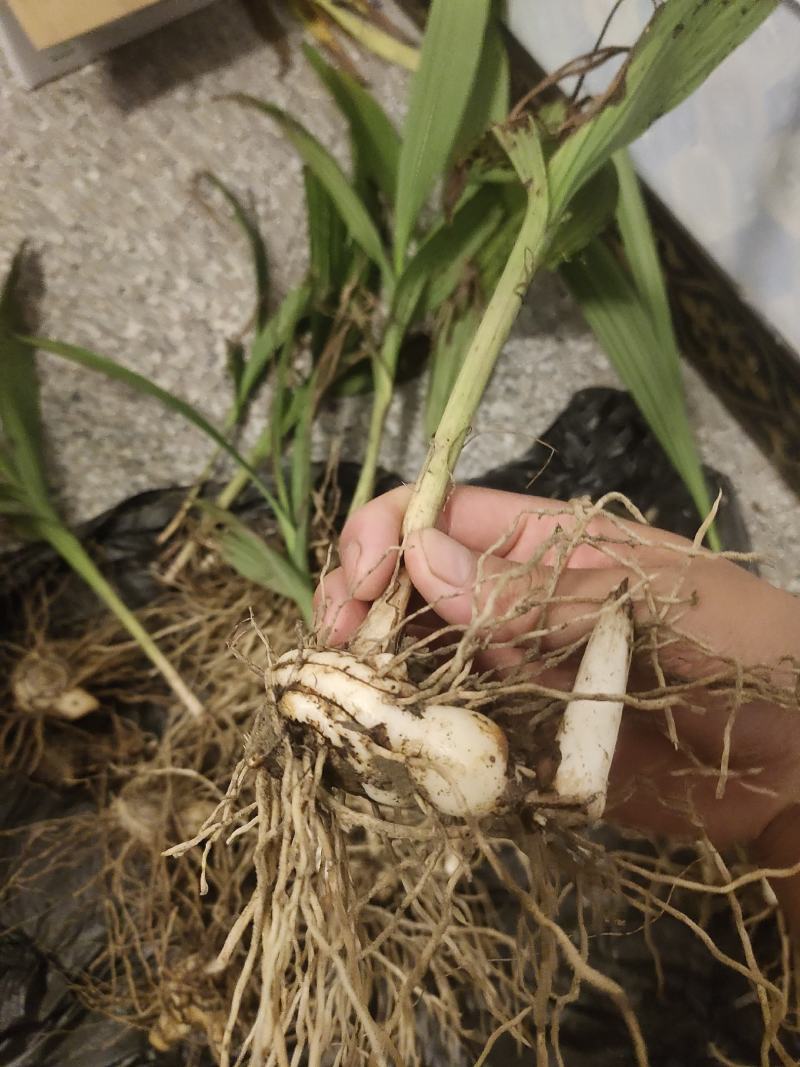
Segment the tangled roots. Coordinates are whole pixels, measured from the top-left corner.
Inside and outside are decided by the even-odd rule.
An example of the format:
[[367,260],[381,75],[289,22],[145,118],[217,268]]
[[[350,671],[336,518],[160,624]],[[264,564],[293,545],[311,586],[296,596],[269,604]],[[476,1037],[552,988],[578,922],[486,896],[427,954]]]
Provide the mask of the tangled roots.
[[[674,663],[709,659],[709,649],[681,628],[696,599],[684,579],[702,549],[669,541],[659,544],[601,507],[630,505],[615,496],[595,505],[574,501],[535,558],[508,570],[501,581],[489,574],[468,626],[413,631],[426,617],[403,619],[393,655],[369,659],[377,687],[420,715],[441,704],[479,710],[502,728],[509,743],[508,785],[503,801],[489,817],[450,818],[423,787],[404,805],[401,791],[382,794],[358,788],[343,772],[342,722],[351,714],[345,701],[328,724],[287,714],[286,671],[268,651],[256,669],[266,683],[267,695],[224,799],[194,838],[169,851],[179,857],[202,845],[202,887],[226,850],[237,851],[237,869],[252,872],[252,886],[206,974],[217,979],[235,973],[224,1034],[215,1049],[222,1065],[428,1064],[434,1056],[424,1035],[432,1035],[443,1062],[483,1064],[500,1037],[528,1050],[539,1067],[561,1058],[560,1035],[564,1014],[588,989],[608,1000],[623,1020],[635,1063],[646,1064],[647,1052],[630,993],[592,958],[593,936],[643,923],[657,973],[661,964],[650,930],[665,916],[687,929],[707,953],[749,985],[763,1019],[762,1063],[791,1061],[779,1033],[791,1021],[788,941],[783,930],[778,970],[756,960],[754,932],[775,907],[764,899],[764,875],[739,861],[733,872],[704,835],[689,791],[672,797],[699,844],[675,853],[643,842],[610,842],[585,823],[585,811],[552,789],[559,758],[556,730],[571,694],[565,684],[604,602],[559,594],[558,582],[575,551],[584,546],[634,570],[629,596],[637,605],[636,659],[643,667],[626,701],[690,757],[676,730],[675,715],[705,694],[727,713],[723,751],[717,768],[692,765],[702,781],[716,775],[716,795],[758,773],[733,766],[730,757],[731,725],[745,703],[768,699],[785,708],[796,707],[796,666],[779,678],[770,670],[712,656],[707,675],[679,676]],[[709,931],[710,901],[730,908],[739,944],[736,953],[718,947]],[[313,642],[288,660],[304,688],[325,660]],[[363,745],[364,722],[348,721],[371,760],[399,760],[383,729]],[[672,555],[675,565],[670,582],[652,580],[642,548]],[[523,634],[508,624],[522,616],[536,620]],[[477,669],[492,654],[494,671]],[[577,630],[564,624],[564,606]]]
[[[689,789],[665,796],[662,783],[639,778],[626,785],[675,808],[693,832],[691,845],[671,846],[586,825],[584,810],[553,790],[559,762],[558,733],[576,666],[603,598],[579,602],[559,590],[559,579],[576,551],[586,546],[619,567],[638,546],[671,554],[674,581],[654,580],[643,553],[627,594],[637,605],[633,682],[626,697],[629,712],[671,742],[712,798],[735,788],[759,792],[758,768],[741,767],[731,755],[732,727],[745,704],[761,701],[796,710],[797,665],[789,664],[779,678],[769,669],[715,656],[682,629],[695,601],[683,578],[702,550],[654,540],[601,507],[629,507],[616,497],[596,505],[575,501],[535,557],[497,577],[480,571],[475,611],[464,627],[434,625],[421,613],[402,621],[391,654],[369,664],[411,715],[442,704],[486,715],[508,740],[508,784],[501,803],[489,815],[456,817],[439,809],[423,786],[391,805],[347,777],[341,754],[326,737],[284,714],[275,665],[292,643],[293,623],[278,604],[226,573],[197,574],[150,618],[182,676],[203,680],[205,720],[174,714],[154,747],[137,749],[102,779],[101,819],[82,815],[34,833],[14,883],[27,891],[43,866],[67,865],[70,841],[99,842],[86,892],[103,901],[109,940],[86,976],[84,995],[92,1005],[146,1028],[158,1049],[187,1039],[209,1045],[222,1067],[357,1067],[486,1064],[499,1043],[512,1042],[540,1067],[564,1063],[564,1032],[573,1009],[594,996],[617,1012],[627,1039],[623,1061],[648,1062],[639,1019],[646,1007],[613,963],[623,936],[640,932],[657,993],[669,963],[658,933],[667,922],[740,983],[735,996],[749,998],[760,1016],[759,1063],[793,1063],[785,1037],[797,1025],[789,942],[762,872],[712,847]],[[685,708],[699,714],[702,699],[712,700],[725,735],[717,762],[699,759],[676,725]],[[388,763],[399,759],[385,732],[371,732],[369,754]],[[325,643],[311,639],[291,662],[312,663]],[[250,608],[258,624],[238,628],[233,657],[224,643]],[[734,938],[723,943],[716,934],[719,914],[728,914]],[[675,664],[709,661],[708,671],[683,676]],[[716,1044],[707,1053],[722,1064],[736,1060]],[[778,931],[760,956],[760,934]],[[522,632],[512,624],[522,616],[534,622]],[[78,682],[94,693],[90,674]]]

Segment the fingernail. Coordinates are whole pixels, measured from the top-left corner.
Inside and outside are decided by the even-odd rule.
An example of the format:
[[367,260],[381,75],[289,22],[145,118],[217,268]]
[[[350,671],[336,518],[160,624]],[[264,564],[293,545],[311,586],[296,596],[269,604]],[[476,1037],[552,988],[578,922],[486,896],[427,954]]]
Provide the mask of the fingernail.
[[475,570],[474,557],[469,549],[440,531],[432,528],[422,531],[419,535],[419,544],[428,568],[434,577],[456,589],[462,590],[470,586],[474,580]]

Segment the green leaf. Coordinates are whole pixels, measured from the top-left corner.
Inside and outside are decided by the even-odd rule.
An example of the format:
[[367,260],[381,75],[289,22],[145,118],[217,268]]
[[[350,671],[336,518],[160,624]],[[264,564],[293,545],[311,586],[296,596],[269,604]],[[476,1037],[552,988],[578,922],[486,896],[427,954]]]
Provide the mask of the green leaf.
[[[668,382],[684,409],[685,418],[673,424],[673,437],[684,433],[686,438],[678,442],[675,454],[684,457],[678,462],[673,459],[678,471],[692,494],[701,517],[705,518],[711,508],[711,502],[692,435],[682,387],[680,350],[674,330],[665,281],[658,255],[657,246],[638,180],[627,152],[622,150],[613,157],[619,181],[619,196],[616,216],[623,244],[624,254],[631,271],[631,280],[636,289],[644,315],[648,318],[655,340],[655,348],[648,359],[645,349],[639,350],[643,374],[654,376],[652,391],[658,391]],[[709,531],[709,542],[715,550],[720,547],[716,530],[713,526]]]
[[102,574],[81,543],[58,519],[57,521],[41,523],[40,536],[48,542],[93,591],[132,636],[143,652],[161,674],[174,693],[192,715],[199,718],[203,713],[202,705],[141,623]]
[[448,304],[438,318],[431,355],[431,371],[426,400],[425,425],[427,434],[432,437],[438,425],[443,411],[480,320],[481,308],[472,303],[461,309],[457,309]]
[[493,292],[510,254],[521,228],[525,211],[525,200],[524,195],[516,206],[506,206],[506,215],[500,225],[476,253],[475,264],[480,276],[484,292],[489,293]]
[[250,246],[254,272],[256,292],[256,325],[260,330],[265,324],[268,312],[269,288],[269,267],[266,247],[254,215],[222,180],[211,172],[205,171],[198,174],[198,180],[207,182],[215,187],[223,196],[229,205],[236,221],[244,232]]
[[332,199],[325,188],[307,166],[304,170],[310,261],[310,272],[315,284],[315,292],[318,300],[324,302],[332,291],[340,286],[347,273],[348,252],[347,243],[348,238],[346,229]]
[[314,396],[316,382],[312,380],[306,385],[304,402],[301,406],[299,421],[292,441],[290,491],[294,524],[298,533],[293,558],[298,569],[307,568],[308,536],[312,489],[311,450],[313,421],[315,413]]
[[385,280],[391,285],[393,272],[384,250],[380,235],[369,213],[353,188],[352,181],[347,177],[331,154],[297,121],[277,107],[246,94],[238,93],[228,97],[233,101],[252,107],[268,115],[276,121],[305,163],[329,194],[353,238],[370,258],[378,265]]
[[658,119],[688,97],[724,59],[760,25],[776,6],[776,0],[670,0],[660,6],[637,41],[608,91],[594,106],[594,113],[566,139],[553,156],[549,169],[553,217],[557,218],[567,206],[578,189],[610,159],[614,152],[630,144]]
[[586,319],[676,469],[689,489],[701,514],[705,516],[710,511],[711,503],[692,435],[682,387],[673,352],[663,349],[644,300],[633,281],[612,251],[601,239],[595,238],[580,256],[562,265],[560,271]]
[[313,602],[310,581],[290,561],[228,511],[203,501],[202,505],[219,527],[217,542],[220,553],[225,562],[246,579],[294,601],[301,610],[306,622],[310,625],[313,619]]
[[673,328],[668,296],[655,241],[639,182],[627,151],[619,151],[613,158],[618,179],[619,195],[617,209],[617,220],[626,256],[636,285],[650,316],[664,356],[671,354],[677,374],[680,361],[680,356]]
[[437,180],[443,173],[459,132],[478,68],[491,0],[432,0],[420,55],[420,65],[413,78],[400,155],[395,218],[395,266],[400,270],[420,210]]
[[163,389],[148,379],[108,358],[81,347],[44,338],[34,337],[21,337],[21,341],[30,348],[45,351],[102,374],[160,402],[167,409],[180,415],[203,432],[247,471],[251,479],[272,509],[285,537],[290,540],[293,535],[290,518],[253,468],[213,425],[206,420],[192,405]]
[[492,125],[505,121],[510,108],[510,73],[508,55],[496,16],[492,13],[488,21],[478,68],[454,146],[453,159],[457,159],[468,153]]
[[376,184],[390,205],[395,201],[400,150],[400,137],[388,117],[375,98],[348,74],[329,65],[314,48],[308,45],[303,45],[304,54],[346,118],[350,127],[352,139],[357,149],[361,166]]
[[577,192],[563,216],[550,245],[546,265],[550,270],[555,269],[562,260],[570,259],[584,248],[593,238],[606,229],[613,219],[617,204],[618,190],[617,171],[610,161],[603,167]]
[[411,322],[424,291],[428,287],[423,309],[427,313],[434,310],[450,296],[462,277],[464,266],[478,251],[501,222],[503,215],[503,206],[493,189],[486,187],[477,191],[456,213],[451,222],[443,222],[434,230],[409,262],[398,281],[393,308],[393,318],[404,329]]
[[21,248],[14,258],[0,297],[0,417],[5,445],[7,471],[12,472],[15,482],[22,488],[29,507],[42,516],[56,517],[51,503],[43,459],[42,434],[39,406],[39,387],[35,364],[26,345],[19,339],[18,334],[24,327],[23,318],[16,294],[24,252]]
[[[495,189],[483,187],[455,215],[451,223],[442,225],[420,249],[404,272],[404,278],[411,278],[417,271],[428,275],[428,283],[424,301],[424,312],[431,313],[450,297],[462,280],[466,264],[477,257],[500,226],[504,217],[504,206]],[[399,293],[403,281],[398,286]]]
[[48,542],[107,606],[131,635],[190,713],[196,716],[202,715],[202,706],[158,647],[150,635],[103,576],[78,539],[66,528],[50,498],[42,458],[42,433],[36,365],[27,343],[16,334],[24,325],[15,292],[21,261],[21,253],[17,253],[0,298],[0,415],[3,431],[3,441],[0,450],[0,468],[5,484],[0,484],[0,513],[10,518],[17,533],[27,538]]
[[248,359],[242,372],[238,397],[239,411],[243,408],[260,382],[268,364],[276,352],[295,334],[299,321],[308,311],[312,293],[312,285],[307,280],[288,293],[277,310],[253,341]]
[[[273,381],[269,425],[271,429],[271,443],[270,452],[273,475],[281,504],[287,514],[292,515],[292,506],[283,471],[283,448],[285,433],[284,429],[287,411],[293,400],[292,390],[287,387],[287,381],[293,346],[287,343],[282,349],[277,362]],[[292,553],[296,539],[296,528],[293,521],[293,538],[287,541],[287,546]]]

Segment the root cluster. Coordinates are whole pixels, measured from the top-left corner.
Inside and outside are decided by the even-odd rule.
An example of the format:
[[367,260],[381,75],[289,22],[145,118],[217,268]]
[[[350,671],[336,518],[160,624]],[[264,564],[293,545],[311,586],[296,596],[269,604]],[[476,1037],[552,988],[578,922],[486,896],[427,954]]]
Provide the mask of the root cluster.
[[[430,625],[430,614],[406,619],[395,657],[380,666],[416,682],[419,701],[478,708],[504,728],[511,754],[509,786],[502,809],[482,820],[443,817],[420,795],[406,808],[376,803],[345,783],[326,746],[281,718],[271,665],[297,639],[284,607],[220,569],[196,571],[149,613],[183,676],[196,682],[208,712],[200,723],[171,709],[160,737],[133,730],[138,741],[92,776],[99,810],[43,828],[30,839],[5,892],[33,883],[45,869],[66,863],[77,839],[96,842],[84,893],[102,907],[108,939],[83,978],[82,993],[90,1003],[148,1030],[156,1048],[184,1040],[209,1046],[220,1065],[339,1067],[489,1063],[509,1043],[539,1066],[568,1062],[570,1014],[589,996],[616,1013],[627,1036],[628,1062],[649,1063],[637,989],[607,961],[612,940],[639,936],[656,986],[664,987],[665,962],[657,931],[667,922],[684,931],[701,952],[735,977],[760,1018],[760,1063],[795,1063],[789,1044],[798,1022],[790,943],[764,875],[739,854],[724,855],[706,838],[689,790],[670,797],[693,834],[677,846],[584,826],[579,813],[553,795],[558,719],[570,694],[565,681],[586,638],[561,639],[557,581],[578,546],[590,545],[618,563],[636,534],[607,511],[608,533],[601,540],[586,531],[599,508],[577,501],[537,556],[492,585],[467,627]],[[721,797],[729,787],[763,789],[758,770],[731,762],[729,725],[718,761],[709,765],[681,738],[675,718],[709,692],[731,725],[746,703],[768,700],[779,707],[796,708],[796,666],[778,679],[772,671],[715,658],[708,676],[681,677],[674,655],[708,655],[700,645],[687,649],[680,621],[692,605],[691,589],[655,583],[644,566],[631,595],[648,610],[637,626],[636,677],[626,713],[649,719]],[[4,746],[5,762],[31,773],[48,745],[46,721],[33,747]],[[504,623],[536,609],[538,624],[521,637],[505,638]],[[110,662],[120,670],[120,646],[92,644],[99,678]],[[670,544],[680,573],[700,551]],[[486,654],[512,652],[503,671],[485,669]],[[542,582],[526,582],[524,596],[505,595],[544,563]],[[731,1055],[716,1038],[703,1052],[725,1064]],[[715,932],[724,912],[733,938],[718,945]],[[586,603],[585,619],[596,617],[601,604]],[[80,682],[92,693],[92,670]],[[235,655],[225,646],[235,630]],[[646,791],[645,780],[626,787]]]

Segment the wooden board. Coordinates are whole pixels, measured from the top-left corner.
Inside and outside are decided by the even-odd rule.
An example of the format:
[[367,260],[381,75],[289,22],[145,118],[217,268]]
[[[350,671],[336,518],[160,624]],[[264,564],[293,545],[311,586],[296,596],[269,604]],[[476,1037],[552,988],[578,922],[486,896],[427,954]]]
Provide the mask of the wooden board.
[[35,48],[44,49],[57,45],[154,4],[158,0],[7,0],[10,8]]

